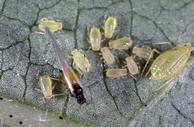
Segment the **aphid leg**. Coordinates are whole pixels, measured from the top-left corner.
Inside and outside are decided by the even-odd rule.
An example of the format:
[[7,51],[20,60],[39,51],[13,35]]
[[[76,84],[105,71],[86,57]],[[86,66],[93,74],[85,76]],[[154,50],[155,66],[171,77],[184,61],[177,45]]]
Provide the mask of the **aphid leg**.
[[46,35],[45,34],[44,32],[36,31],[34,32],[42,35]]
[[53,81],[60,82],[62,82],[62,80],[57,78],[51,77],[50,77]]
[[[151,59],[154,53],[155,52],[159,54],[161,53],[157,50],[155,49],[153,49],[147,61],[146,62],[146,63],[142,71],[141,76],[142,78],[142,74],[143,75],[145,70]],[[150,71],[150,67],[149,69],[145,75],[146,77],[149,73]]]
[[168,80],[158,88],[151,91],[154,93],[159,91],[171,82],[174,78],[173,78],[169,80]]
[[161,45],[165,44],[169,45],[170,48],[173,48],[173,46],[171,42],[159,42],[151,44],[154,45]]

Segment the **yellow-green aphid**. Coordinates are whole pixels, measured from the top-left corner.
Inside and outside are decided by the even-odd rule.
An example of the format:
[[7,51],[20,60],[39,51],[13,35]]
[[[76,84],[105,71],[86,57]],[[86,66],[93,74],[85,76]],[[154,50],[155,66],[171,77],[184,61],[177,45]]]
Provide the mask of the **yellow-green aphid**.
[[192,43],[185,43],[181,45],[171,49],[161,54],[155,59],[150,68],[151,74],[151,79],[156,80],[169,80],[174,78],[175,77],[182,71],[186,64],[189,58],[191,53],[194,49],[191,44]]
[[73,65],[74,63],[75,69],[80,73],[78,74],[82,75],[89,72],[91,68],[91,65],[88,59],[82,50],[75,49],[72,51],[71,52],[73,60]]
[[133,57],[134,56],[130,56],[125,58],[127,65],[128,71],[129,69],[130,74],[135,75],[139,74],[139,70],[138,66],[135,61]]
[[105,47],[101,48],[101,50],[102,56],[104,60],[107,65],[110,65],[115,63],[115,58],[113,54],[111,52],[108,47]]
[[56,21],[52,19],[44,18],[43,18],[39,21],[38,28],[39,30],[45,32],[45,29],[46,27],[49,28],[50,31],[52,32],[56,32],[62,30],[63,26],[62,22]]
[[118,68],[110,68],[106,69],[106,76],[110,78],[119,78],[127,75],[127,69],[125,68],[122,69]]
[[127,50],[132,47],[133,42],[130,37],[123,37],[115,40],[109,41],[109,46],[111,49],[122,50]]
[[117,21],[116,17],[109,16],[104,22],[104,34],[105,38],[112,38],[114,33],[117,26]]
[[90,29],[89,36],[89,42],[91,45],[92,50],[95,51],[99,51],[101,47],[102,36],[99,28],[95,27],[93,27]]
[[41,76],[39,79],[39,84],[42,92],[45,98],[48,99],[52,98],[53,94],[52,92],[54,87],[53,84],[52,80],[50,76],[44,75],[46,76]]
[[152,54],[153,51],[150,47],[146,46],[142,47],[134,47],[132,51],[133,54],[137,56],[146,60],[150,59],[148,58],[153,58],[153,52]]

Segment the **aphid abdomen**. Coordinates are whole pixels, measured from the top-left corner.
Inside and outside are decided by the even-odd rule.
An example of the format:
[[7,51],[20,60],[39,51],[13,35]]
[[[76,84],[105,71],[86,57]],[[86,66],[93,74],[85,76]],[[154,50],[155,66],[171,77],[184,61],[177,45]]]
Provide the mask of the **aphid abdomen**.
[[166,80],[171,79],[178,75],[183,69],[186,63],[187,62],[190,55],[190,52],[182,52],[179,50],[175,50],[177,49],[173,50],[172,50],[165,52],[158,57],[156,59],[151,66],[151,73],[152,77],[150,77],[154,80]]

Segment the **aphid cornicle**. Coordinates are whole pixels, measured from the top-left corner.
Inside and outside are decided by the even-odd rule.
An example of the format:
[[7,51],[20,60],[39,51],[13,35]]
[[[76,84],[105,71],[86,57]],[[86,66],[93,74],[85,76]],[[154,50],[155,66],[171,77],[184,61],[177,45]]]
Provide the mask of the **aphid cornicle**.
[[128,71],[129,69],[130,74],[135,75],[139,74],[139,70],[138,66],[134,60],[133,56],[130,56],[125,58],[127,65]]
[[181,45],[171,49],[161,54],[155,59],[150,68],[151,74],[151,79],[156,80],[169,80],[174,78],[175,77],[182,71],[186,64],[189,58],[191,53],[194,49],[191,44],[192,43],[183,43],[185,44],[181,44]]
[[63,54],[63,53],[59,47],[56,40],[54,38],[48,28],[47,27],[45,28],[46,34],[51,43],[57,57],[61,66],[61,68],[64,80],[63,78],[63,81],[65,85],[67,85],[70,92],[72,96],[76,98],[78,103],[81,104],[85,103],[86,101],[86,100],[83,93],[83,86],[82,86],[79,78],[73,70],[68,64]]
[[114,40],[109,41],[109,46],[111,49],[122,50],[127,50],[132,47],[133,42],[130,37],[124,37]]
[[75,49],[71,51],[72,56],[73,60],[73,63],[76,69],[80,74],[81,75],[82,75],[89,72],[91,68],[91,65],[88,59],[85,54],[84,54],[82,50]]
[[44,98],[48,99],[52,98],[53,94],[52,92],[54,87],[53,84],[52,80],[50,76],[40,76],[39,80],[39,84],[42,92],[44,96]]
[[110,78],[114,78],[112,79],[116,78],[119,78],[127,75],[127,69],[125,68],[122,69],[118,68],[109,68],[107,69],[106,70],[106,76]]
[[111,52],[108,47],[105,47],[101,48],[101,50],[102,56],[104,60],[107,65],[111,65],[115,63],[115,58],[113,54]]
[[89,42],[91,45],[92,50],[95,51],[99,51],[101,47],[102,36],[99,28],[95,27],[93,27],[90,29],[89,36]]
[[39,30],[45,32],[45,28],[48,27],[51,32],[56,32],[62,30],[63,26],[62,22],[57,21],[50,19],[46,18],[42,18],[39,22],[38,27]]
[[116,17],[109,16],[104,22],[104,34],[105,38],[112,38],[117,26],[117,21]]

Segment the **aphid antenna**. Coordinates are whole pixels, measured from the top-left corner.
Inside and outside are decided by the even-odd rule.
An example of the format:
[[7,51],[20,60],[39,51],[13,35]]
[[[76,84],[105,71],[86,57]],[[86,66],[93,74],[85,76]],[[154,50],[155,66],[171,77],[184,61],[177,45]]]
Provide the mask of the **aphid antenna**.
[[176,78],[175,77],[171,79],[166,81],[164,81],[166,82],[162,84],[159,88],[155,89],[152,90],[152,94],[153,93],[160,91],[162,89],[172,81]]

